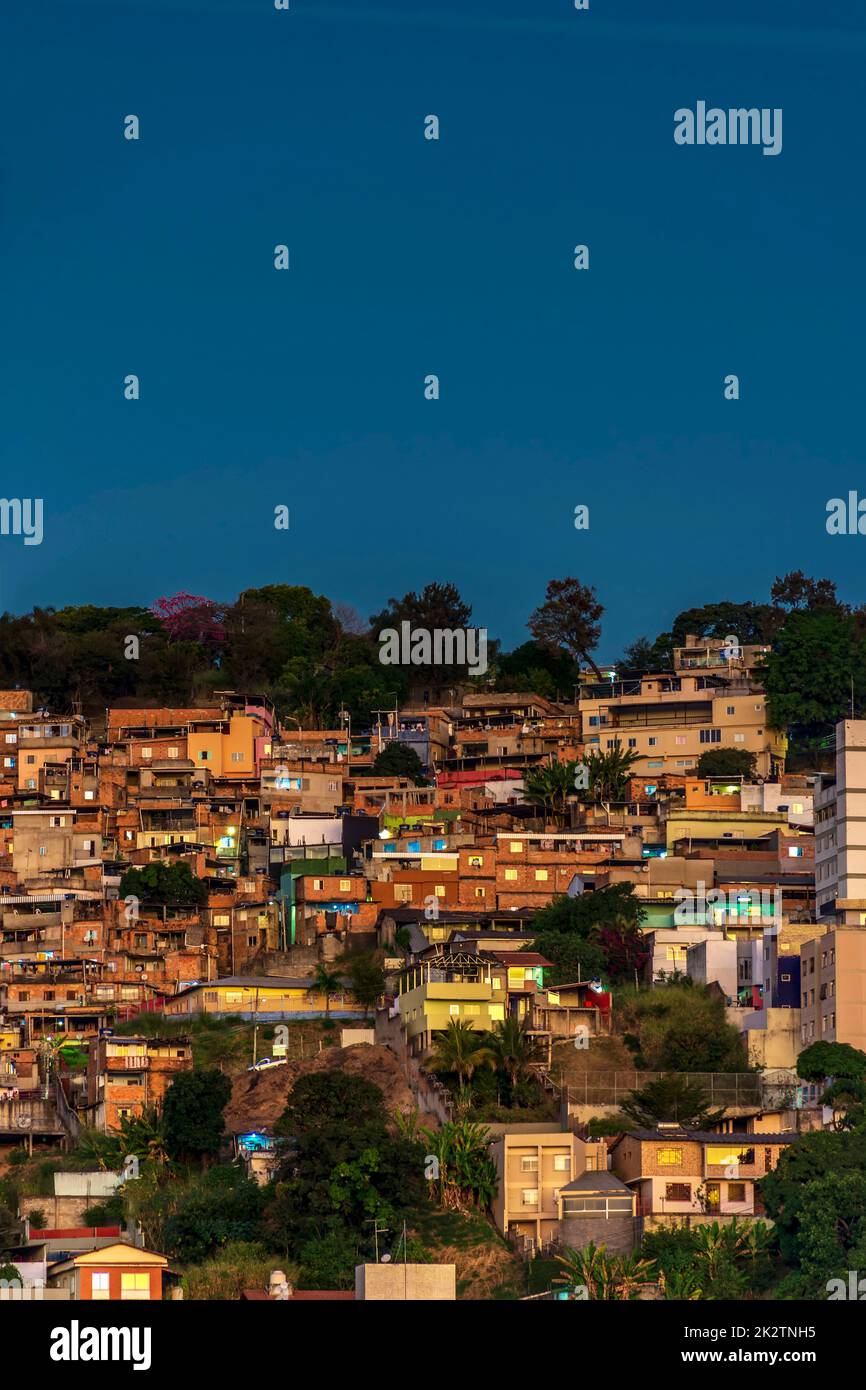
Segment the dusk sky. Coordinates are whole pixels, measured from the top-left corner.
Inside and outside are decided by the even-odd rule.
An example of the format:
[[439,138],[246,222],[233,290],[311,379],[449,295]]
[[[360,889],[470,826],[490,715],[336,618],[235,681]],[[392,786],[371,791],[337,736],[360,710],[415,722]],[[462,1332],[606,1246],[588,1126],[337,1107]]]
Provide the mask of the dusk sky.
[[[550,578],[572,575],[595,587],[606,608],[599,656],[611,660],[641,632],[654,637],[681,609],[722,599],[766,601],[775,575],[797,568],[837,580],[842,598],[861,603],[866,538],[826,534],[826,502],[866,488],[863,460],[863,75],[866,23],[851,0],[593,0],[583,13],[569,0],[293,0],[287,14],[267,0],[27,0],[0,18],[0,291],[4,344],[0,392],[3,497],[44,498],[43,544],[0,535],[0,610],[75,603],[144,604],[180,589],[222,600],[262,583],[297,582],[368,613],[433,579],[454,581],[473,608],[473,621],[515,645]],[[707,106],[783,108],[783,150],[676,145],[674,111]],[[291,270],[274,270],[274,245],[289,245]],[[141,400],[124,401],[124,377],[140,376]],[[573,269],[575,244],[590,246],[590,270]],[[424,377],[439,374],[441,399],[424,400]],[[574,507],[590,506],[590,530],[574,530]],[[290,507],[290,531],[274,530],[274,507]],[[140,117],[141,139],[123,138],[126,115]],[[440,140],[424,140],[426,115],[440,117]],[[724,378],[739,375],[740,400],[724,399]]]

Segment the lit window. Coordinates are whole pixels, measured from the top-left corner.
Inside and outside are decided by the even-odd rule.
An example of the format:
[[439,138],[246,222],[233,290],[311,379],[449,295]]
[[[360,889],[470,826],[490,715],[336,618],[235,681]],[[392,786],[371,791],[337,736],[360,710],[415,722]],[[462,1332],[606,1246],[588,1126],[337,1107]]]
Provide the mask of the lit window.
[[109,1279],[109,1273],[101,1271],[94,1271],[91,1276],[91,1294],[92,1300],[109,1300],[110,1296]]
[[682,1164],[683,1160],[683,1153],[682,1149],[674,1148],[665,1148],[658,1151],[657,1159],[659,1166],[678,1166]]
[[121,1272],[121,1300],[150,1300],[150,1274],[146,1272]]
[[522,1204],[525,1206],[537,1206],[539,1199],[538,1189],[524,1189],[522,1192]]

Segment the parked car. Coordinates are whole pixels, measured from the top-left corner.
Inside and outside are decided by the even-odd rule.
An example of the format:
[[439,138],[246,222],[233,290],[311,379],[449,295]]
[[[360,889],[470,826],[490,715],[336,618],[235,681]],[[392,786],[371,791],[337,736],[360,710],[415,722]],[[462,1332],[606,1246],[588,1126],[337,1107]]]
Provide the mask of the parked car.
[[264,1057],[247,1067],[247,1071],[261,1071],[286,1064],[287,1058],[276,1058]]

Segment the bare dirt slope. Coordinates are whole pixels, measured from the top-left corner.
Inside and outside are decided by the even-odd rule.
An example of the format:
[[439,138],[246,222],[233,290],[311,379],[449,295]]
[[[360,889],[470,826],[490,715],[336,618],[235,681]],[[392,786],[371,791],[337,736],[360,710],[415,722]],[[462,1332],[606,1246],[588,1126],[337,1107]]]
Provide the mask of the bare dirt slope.
[[383,1091],[385,1109],[390,1114],[397,1109],[408,1113],[416,1107],[399,1061],[389,1048],[380,1045],[360,1044],[349,1047],[324,1049],[312,1059],[289,1061],[285,1065],[260,1072],[244,1072],[234,1078],[232,1094],[225,1110],[226,1129],[230,1133],[272,1127],[279,1118],[295,1083],[300,1077],[322,1071],[340,1070],[349,1075],[365,1077]]

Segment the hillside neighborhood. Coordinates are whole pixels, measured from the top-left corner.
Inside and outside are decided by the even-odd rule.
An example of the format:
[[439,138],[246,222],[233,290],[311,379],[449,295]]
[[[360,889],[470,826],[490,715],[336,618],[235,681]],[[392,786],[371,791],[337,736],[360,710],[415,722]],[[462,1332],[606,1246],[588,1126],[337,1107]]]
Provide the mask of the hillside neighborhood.
[[[0,1301],[825,1300],[866,1261],[866,846],[866,644],[862,611],[840,603],[832,583],[795,573],[777,579],[769,602],[695,607],[609,665],[596,656],[601,605],[577,580],[553,581],[528,623],[529,639],[510,653],[478,628],[453,585],[432,584],[366,619],[298,585],[250,590],[230,607],[182,593],[144,610],[79,608],[0,617],[0,1140]],[[379,658],[398,632],[401,661]]]

